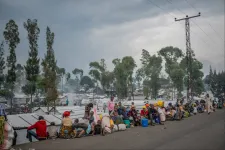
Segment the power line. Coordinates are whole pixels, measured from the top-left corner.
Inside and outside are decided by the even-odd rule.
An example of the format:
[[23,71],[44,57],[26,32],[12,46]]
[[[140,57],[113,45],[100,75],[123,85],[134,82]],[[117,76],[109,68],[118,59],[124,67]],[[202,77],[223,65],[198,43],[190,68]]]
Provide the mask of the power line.
[[[222,41],[225,41],[221,36],[212,26],[208,21],[207,23],[210,27]],[[191,3],[190,4],[188,0],[183,0],[192,7],[195,11],[200,12],[195,8],[197,7],[194,7]]]
[[194,16],[190,16],[190,18],[187,14],[185,18],[183,18],[179,19],[175,18],[175,21],[181,21],[185,20],[186,42],[186,51],[187,67],[188,80],[187,85],[187,101],[189,98],[190,93],[193,98],[192,92],[193,92],[192,74],[192,70],[191,67],[192,69],[193,50],[191,49],[190,32],[190,25],[189,20],[193,18],[200,17],[200,11],[199,14]]
[[[216,44],[218,44],[204,31],[195,21],[191,20],[191,22],[195,24],[208,38]],[[185,15],[186,15],[181,9],[177,8],[176,9]],[[171,1],[167,0],[165,0],[171,4],[173,4]],[[195,10],[197,10],[196,8]]]
[[[155,3],[150,0],[146,0],[155,6],[156,7],[160,9],[165,12],[165,11],[165,9],[164,9]],[[201,38],[198,34],[192,31],[189,31],[199,37],[199,39],[209,46],[210,46],[206,41]],[[166,12],[168,14],[174,18],[176,18],[176,16],[168,12]],[[178,8],[179,11],[185,15],[186,15],[184,12],[179,9]],[[172,3],[172,2],[168,0],[167,0],[171,5]],[[182,25],[183,25],[180,21],[179,23]],[[183,26],[182,27],[183,29]]]

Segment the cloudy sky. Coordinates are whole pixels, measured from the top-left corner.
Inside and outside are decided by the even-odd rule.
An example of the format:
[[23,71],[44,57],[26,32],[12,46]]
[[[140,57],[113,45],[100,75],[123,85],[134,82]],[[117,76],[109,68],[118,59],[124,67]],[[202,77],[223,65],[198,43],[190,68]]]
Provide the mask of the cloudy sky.
[[[26,38],[26,32],[22,25],[28,18],[33,19],[38,19],[38,23],[41,30],[39,42],[39,54],[42,58],[46,51],[45,32],[48,25],[55,34],[55,39],[54,48],[59,67],[65,67],[68,72],[75,68],[82,68],[87,74],[89,68],[88,64],[92,61],[97,61],[102,58],[106,59],[109,71],[113,68],[112,59],[125,56],[133,56],[139,66],[140,64],[141,49],[149,50],[150,54],[154,54],[163,47],[168,46],[173,46],[178,47],[185,52],[185,37],[184,22],[174,22],[174,16],[178,18],[185,17],[185,14],[191,15],[195,15],[200,11],[202,16],[191,20],[191,40],[192,48],[195,52],[196,56],[204,65],[204,72],[208,72],[209,65],[221,70],[224,68],[224,0],[0,0],[0,33],[4,31],[5,25],[10,19],[14,19],[19,27],[20,36],[21,42],[16,50],[17,53],[18,63],[24,64],[28,56],[28,42]],[[3,34],[0,35],[0,40],[3,40]]]

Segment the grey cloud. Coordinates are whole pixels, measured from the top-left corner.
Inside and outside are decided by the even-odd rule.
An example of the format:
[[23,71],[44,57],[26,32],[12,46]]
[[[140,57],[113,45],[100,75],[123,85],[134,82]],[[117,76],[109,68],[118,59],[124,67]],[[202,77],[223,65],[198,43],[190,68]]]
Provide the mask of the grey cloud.
[[[27,56],[28,44],[26,38],[26,32],[21,24],[29,18],[34,18],[38,20],[41,31],[39,43],[39,52],[41,57],[43,57],[46,50],[45,41],[45,29],[48,24],[56,35],[55,40],[54,47],[59,66],[64,67],[69,71],[76,67],[83,68],[87,72],[89,62],[103,58],[105,58],[108,63],[111,63],[111,59],[118,57],[121,55],[140,55],[132,52],[127,45],[129,44],[128,38],[123,38],[132,36],[133,32],[137,32],[142,28],[147,28],[143,25],[133,29],[136,31],[123,29],[112,32],[108,35],[102,36],[93,36],[93,30],[98,29],[96,30],[107,28],[110,26],[119,26],[125,23],[135,22],[135,21],[143,19],[153,18],[169,12],[175,13],[179,17],[185,16],[177,10],[178,7],[186,13],[197,13],[184,0],[170,0],[173,4],[168,3],[167,0],[150,0],[166,10],[165,12],[154,6],[147,0],[84,0],[40,0],[36,1],[24,0],[0,0],[0,34],[3,30],[5,25],[9,19],[15,19],[20,27],[20,32],[21,42],[17,50],[18,58],[18,62],[25,63]],[[224,4],[223,0],[187,0],[204,14],[211,16],[224,14]],[[165,20],[160,20],[150,27],[153,29],[168,22]],[[172,21],[173,21],[173,17],[169,16]],[[0,40],[4,38],[0,35]]]

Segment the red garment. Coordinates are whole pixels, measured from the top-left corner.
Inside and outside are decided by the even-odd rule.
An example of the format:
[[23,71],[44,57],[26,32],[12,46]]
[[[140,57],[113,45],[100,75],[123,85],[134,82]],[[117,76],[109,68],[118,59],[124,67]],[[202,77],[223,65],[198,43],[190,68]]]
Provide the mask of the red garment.
[[63,114],[64,117],[69,117],[70,116],[70,112],[69,111],[65,111]]
[[142,110],[141,111],[140,115],[143,116],[148,116],[148,111],[146,110],[147,111]]
[[36,129],[36,133],[39,138],[46,138],[47,136],[47,128],[46,121],[44,120],[40,120],[38,121],[33,125],[29,127],[28,127],[27,131],[28,130]]

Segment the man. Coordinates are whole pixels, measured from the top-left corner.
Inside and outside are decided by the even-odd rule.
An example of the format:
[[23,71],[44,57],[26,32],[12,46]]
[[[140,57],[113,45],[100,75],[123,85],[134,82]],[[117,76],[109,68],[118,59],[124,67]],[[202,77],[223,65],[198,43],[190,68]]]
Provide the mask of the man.
[[208,93],[207,95],[206,93],[206,98],[207,108],[208,116],[212,111],[211,112],[212,108],[211,100]]
[[[39,116],[38,121],[33,125],[29,127],[28,126],[27,133],[27,137],[31,143],[32,141],[32,136],[36,138],[36,139],[40,141],[41,140],[46,140],[47,136],[47,128],[46,121],[45,121],[43,116]],[[32,130],[32,129],[36,129],[36,133],[33,131]]]
[[108,106],[109,116],[114,109],[114,104],[113,100],[114,102],[114,98],[113,95],[108,103]]

